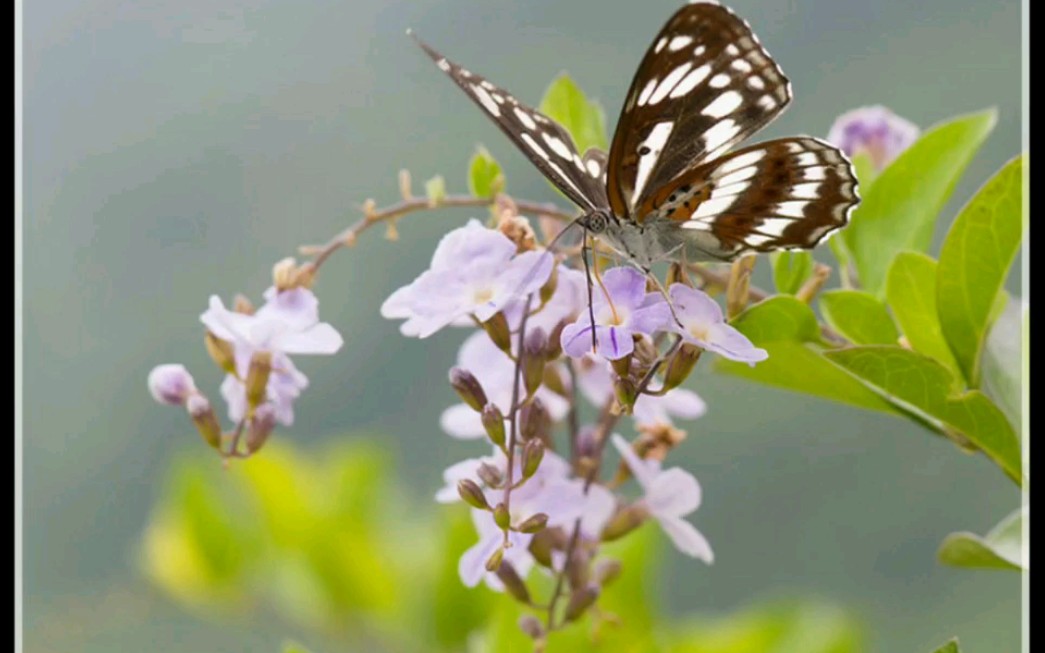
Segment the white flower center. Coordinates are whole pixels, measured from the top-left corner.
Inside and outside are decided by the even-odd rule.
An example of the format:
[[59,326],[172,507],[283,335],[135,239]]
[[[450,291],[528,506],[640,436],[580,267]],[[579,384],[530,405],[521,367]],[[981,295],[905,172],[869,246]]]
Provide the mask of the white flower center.
[[702,342],[708,342],[709,332],[709,325],[698,321],[694,321],[687,324],[687,329],[692,338]]
[[473,300],[475,304],[480,305],[487,303],[494,297],[494,289],[487,287],[475,289],[473,296]]

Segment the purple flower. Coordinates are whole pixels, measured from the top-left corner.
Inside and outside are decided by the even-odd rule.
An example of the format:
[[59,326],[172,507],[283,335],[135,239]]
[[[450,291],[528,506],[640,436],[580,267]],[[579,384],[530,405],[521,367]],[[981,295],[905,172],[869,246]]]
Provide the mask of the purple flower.
[[[483,388],[488,400],[493,403],[506,415],[510,412],[515,370],[515,364],[506,354],[495,346],[485,332],[477,331],[466,339],[458,353],[458,366],[472,373]],[[444,431],[454,437],[464,439],[484,438],[486,433],[478,413],[466,404],[462,403],[446,408],[440,419],[440,424]],[[536,393],[554,421],[562,419],[569,411],[569,404],[565,398],[543,386]]]
[[632,474],[644,491],[643,505],[660,524],[678,550],[692,557],[699,558],[710,564],[713,560],[713,554],[707,539],[683,518],[697,509],[701,501],[701,489],[695,477],[678,467],[662,470],[658,462],[640,459],[625,439],[614,433],[612,440]]
[[170,405],[184,405],[188,397],[197,391],[192,377],[185,367],[179,364],[166,364],[157,366],[150,371],[147,383],[151,394],[157,402]]
[[854,109],[843,114],[836,119],[829,131],[827,140],[836,145],[850,156],[860,152],[867,152],[877,172],[883,170],[904,150],[912,144],[919,136],[919,128],[913,123],[895,114],[884,106],[877,105]]
[[641,272],[628,267],[618,267],[606,271],[603,276],[603,288],[595,287],[592,305],[595,321],[593,326],[588,311],[582,311],[578,320],[564,328],[561,337],[561,344],[565,353],[575,359],[591,352],[593,327],[595,332],[596,353],[610,360],[618,360],[633,352],[633,335],[650,334],[661,327],[671,315],[667,305],[658,293],[646,293],[646,278]]
[[714,352],[732,360],[752,364],[766,359],[769,355],[765,350],[754,346],[748,338],[726,322],[720,306],[704,292],[681,284],[672,284],[669,293],[678,321],[670,320],[666,323],[667,329],[681,335],[684,341]]
[[252,315],[229,311],[217,296],[211,296],[209,309],[199,317],[209,331],[219,338],[233,344],[237,375],[227,375],[221,387],[222,394],[228,403],[230,420],[239,421],[245,417],[248,409],[244,381],[252,358],[256,352],[267,352],[272,354],[271,372],[266,387],[267,398],[273,409],[279,422],[289,426],[293,421],[292,403],[308,385],[307,377],[296,369],[287,354],[332,354],[339,350],[343,343],[342,337],[332,326],[318,321],[318,301],[309,289],[299,288],[278,292],[273,287],[265,292],[266,303]]
[[[553,294],[540,310],[530,316],[527,322],[527,330],[540,327],[548,334],[562,321],[574,321],[587,307],[587,299],[586,278],[583,272],[560,264],[557,272],[558,276],[556,288]],[[505,314],[512,329],[517,329],[525,302],[515,301],[505,309]]]
[[447,325],[462,323],[462,318],[473,317],[483,323],[513,301],[536,291],[549,279],[554,259],[549,253],[533,251],[516,255],[516,245],[500,231],[487,229],[474,219],[464,226],[445,235],[434,253],[430,268],[408,285],[395,291],[381,306],[381,316],[392,319],[407,319],[399,328],[404,335],[426,338]]
[[[682,388],[674,388],[661,396],[639,395],[633,407],[632,416],[637,426],[660,424],[672,425],[671,417],[686,419],[696,419],[706,413],[706,404],[695,392]],[[589,355],[581,359],[577,376],[578,387],[587,399],[597,406],[605,404],[613,395],[613,370],[608,362]]]

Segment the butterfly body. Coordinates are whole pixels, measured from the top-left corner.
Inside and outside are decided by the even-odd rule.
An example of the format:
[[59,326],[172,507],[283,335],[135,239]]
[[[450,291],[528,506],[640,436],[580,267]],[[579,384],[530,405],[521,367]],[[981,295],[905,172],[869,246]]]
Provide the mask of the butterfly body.
[[569,134],[557,123],[483,78],[459,66],[419,41],[431,58],[487,114],[545,176],[584,212],[577,223],[612,247],[629,262],[644,269],[661,260],[728,261],[746,253],[811,248],[847,223],[849,214],[859,201],[855,175],[845,155],[833,145],[811,137],[781,138],[735,150],[731,149],[777,117],[791,101],[791,84],[743,20],[713,0],[697,1],[679,8],[654,39],[635,73],[608,153],[593,149],[579,155]]

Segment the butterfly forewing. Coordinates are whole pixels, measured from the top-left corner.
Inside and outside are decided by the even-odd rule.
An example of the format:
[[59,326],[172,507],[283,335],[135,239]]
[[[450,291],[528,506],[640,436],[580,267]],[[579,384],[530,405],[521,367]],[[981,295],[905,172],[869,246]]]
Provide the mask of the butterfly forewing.
[[693,168],[663,188],[647,203],[648,221],[674,223],[685,233],[684,240],[709,258],[728,260],[747,251],[765,252],[781,249],[812,248],[826,236],[846,224],[850,212],[858,202],[857,181],[850,162],[840,150],[821,140],[809,137],[776,139],[751,146]]
[[639,66],[626,98],[609,154],[607,187],[610,204],[616,216],[642,223],[646,217],[635,209],[685,170],[720,155],[767,124],[781,112],[791,99],[790,83],[745,22],[728,9],[712,2],[698,2],[679,9],[656,36]]
[[454,63],[414,36],[417,42],[440,68],[484,111],[543,174],[572,201],[583,209],[603,208],[607,204],[605,184],[601,177],[606,166],[600,163],[597,176],[592,174],[587,163],[578,152],[568,132],[554,121],[538,111],[522,103],[505,90],[498,87],[482,77]]

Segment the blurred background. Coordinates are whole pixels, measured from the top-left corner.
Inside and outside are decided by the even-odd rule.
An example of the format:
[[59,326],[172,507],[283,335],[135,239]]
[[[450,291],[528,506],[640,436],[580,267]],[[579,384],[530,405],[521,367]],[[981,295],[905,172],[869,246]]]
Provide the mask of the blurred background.
[[[451,192],[465,192],[465,166],[477,143],[483,143],[505,167],[510,194],[531,199],[557,199],[539,175],[403,34],[408,26],[453,58],[535,104],[554,74],[567,69],[588,94],[603,101],[611,127],[640,56],[679,2],[388,0],[285,2],[270,0],[53,0],[24,5],[25,631],[27,652],[276,651],[284,637],[308,637],[295,622],[259,609],[228,614],[187,609],[144,577],[138,555],[143,532],[174,460],[187,455],[208,473],[220,471],[180,412],[155,405],[145,389],[146,374],[156,363],[183,362],[214,400],[221,377],[205,355],[198,318],[210,295],[243,292],[259,301],[275,261],[344,228],[367,197],[383,205],[397,200],[396,172],[406,166],[418,181],[442,173]],[[689,383],[711,406],[676,456],[703,484],[706,501],[694,520],[716,549],[713,567],[667,553],[661,563],[660,601],[670,615],[721,616],[767,599],[808,596],[840,606],[859,624],[864,651],[927,651],[956,633],[968,651],[1015,651],[1019,641],[1020,582],[1017,574],[955,570],[935,562],[941,537],[954,530],[985,531],[1020,502],[1018,492],[985,458],[969,456],[908,423],[710,373],[706,368]],[[733,0],[730,5],[749,22],[794,83],[795,103],[758,139],[801,133],[823,136],[836,115],[855,106],[882,103],[924,127],[956,114],[997,106],[1000,121],[941,216],[938,240],[960,206],[987,177],[1020,150],[1020,3],[1016,1]],[[465,332],[447,330],[426,341],[406,340],[377,311],[384,297],[424,269],[439,236],[471,215],[444,210],[402,222],[395,244],[373,232],[332,259],[317,285],[322,317],[344,333],[347,346],[335,357],[297,360],[313,383],[297,404],[297,423],[276,436],[307,456],[332,443],[369,442],[381,452],[386,482],[414,515],[435,515],[427,503],[445,466],[478,451],[439,432],[437,414],[454,399],[444,378]],[[247,471],[235,468],[208,481],[218,495]],[[755,281],[769,286],[764,264]]]

